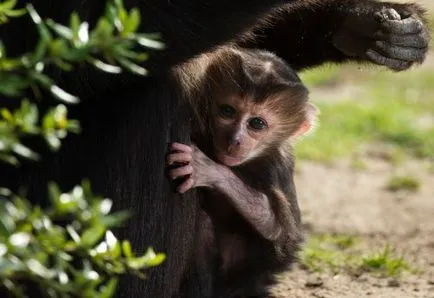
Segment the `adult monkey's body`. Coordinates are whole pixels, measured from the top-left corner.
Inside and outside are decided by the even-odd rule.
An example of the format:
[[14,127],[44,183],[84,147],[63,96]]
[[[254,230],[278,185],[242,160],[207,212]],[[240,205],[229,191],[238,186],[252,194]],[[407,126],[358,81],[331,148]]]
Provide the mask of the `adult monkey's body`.
[[[273,23],[266,28],[259,26],[255,29],[256,36],[242,34],[261,20],[282,1],[275,0],[171,0],[126,1],[127,6],[138,6],[143,14],[142,30],[162,33],[168,49],[151,57],[153,77],[144,79],[115,77],[93,72],[79,76],[59,76],[65,89],[81,96],[84,102],[73,112],[82,120],[83,134],[78,137],[69,138],[61,152],[53,157],[44,156],[43,164],[20,169],[16,177],[9,169],[0,169],[0,181],[5,185],[26,184],[35,203],[45,197],[46,181],[55,180],[65,189],[78,183],[83,176],[90,178],[96,191],[113,198],[117,208],[128,208],[136,213],[121,236],[131,239],[135,248],[141,251],[149,245],[167,253],[168,257],[164,265],[154,270],[146,282],[131,278],[124,281],[120,288],[123,297],[200,297],[197,291],[201,279],[195,271],[193,251],[198,207],[194,199],[194,191],[187,200],[176,200],[163,174],[166,144],[171,141],[187,142],[190,134],[186,112],[178,108],[183,87],[170,80],[168,73],[171,67],[213,47],[229,41],[248,47],[264,48],[275,52],[296,69],[317,65],[328,61],[369,60],[397,69],[404,69],[424,58],[428,42],[426,27],[419,21],[420,11],[411,5],[379,4],[373,1],[343,0],[293,0],[278,12],[274,11]],[[33,4],[43,17],[51,17],[64,23],[73,9],[92,23],[103,11],[105,1],[63,1],[33,0]],[[1,26],[1,39],[8,47],[10,54],[34,46],[30,36],[34,29],[34,24],[20,24],[15,20],[7,26]],[[376,21],[373,15],[384,7],[395,7],[401,17],[413,16],[401,21]],[[373,55],[367,50],[373,48],[376,40],[384,37],[390,41],[381,46],[384,56]],[[374,39],[375,27],[388,29]],[[385,34],[388,32],[409,32],[405,36]],[[401,45],[397,49],[390,42]]]

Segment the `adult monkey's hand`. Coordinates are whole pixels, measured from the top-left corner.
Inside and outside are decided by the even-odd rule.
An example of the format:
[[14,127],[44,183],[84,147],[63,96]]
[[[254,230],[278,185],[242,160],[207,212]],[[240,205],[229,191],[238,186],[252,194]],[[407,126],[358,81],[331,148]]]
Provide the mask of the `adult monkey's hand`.
[[430,33],[423,21],[423,11],[413,4],[397,4],[379,3],[378,11],[360,10],[356,13],[346,18],[341,27],[333,36],[333,43],[335,47],[348,56],[357,56],[368,60],[376,64],[383,65],[397,71],[408,69],[413,63],[421,63],[425,59],[430,39]]

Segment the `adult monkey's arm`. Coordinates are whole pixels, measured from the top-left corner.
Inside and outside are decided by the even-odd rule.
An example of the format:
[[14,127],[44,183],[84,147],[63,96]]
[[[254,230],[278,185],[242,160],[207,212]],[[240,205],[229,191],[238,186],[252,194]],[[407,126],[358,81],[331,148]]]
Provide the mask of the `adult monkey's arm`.
[[424,9],[417,4],[400,4],[389,2],[379,2],[372,0],[318,0],[306,2],[297,2],[297,4],[288,4],[273,11],[266,22],[259,23],[249,34],[245,34],[237,43],[244,47],[254,47],[267,49],[275,53],[297,69],[301,69],[321,64],[325,62],[366,61],[385,66],[398,71],[407,69],[415,63],[421,63],[425,58],[430,39],[430,35],[424,17]]

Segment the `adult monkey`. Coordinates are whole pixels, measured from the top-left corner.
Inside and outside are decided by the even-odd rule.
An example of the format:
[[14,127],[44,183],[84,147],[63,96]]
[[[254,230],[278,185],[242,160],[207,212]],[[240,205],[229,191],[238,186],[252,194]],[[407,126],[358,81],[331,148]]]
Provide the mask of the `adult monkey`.
[[[247,47],[257,47],[274,51],[297,70],[330,61],[341,62],[346,60],[369,61],[398,70],[408,69],[413,63],[424,61],[429,39],[428,32],[422,20],[422,11],[417,5],[407,4],[380,3],[370,0],[290,0],[284,5],[279,0],[170,0],[127,0],[126,6],[139,6],[143,14],[142,30],[162,33],[168,49],[152,57],[149,67],[155,76],[143,79],[120,76],[114,77],[96,72],[85,70],[73,75],[58,74],[64,88],[81,96],[84,102],[73,112],[82,120],[83,135],[69,138],[59,155],[44,157],[44,164],[22,168],[15,177],[9,170],[0,170],[0,180],[3,185],[26,184],[35,202],[44,196],[47,179],[54,179],[65,189],[77,183],[84,175],[90,178],[96,191],[113,198],[118,208],[127,208],[137,212],[122,236],[131,239],[135,248],[141,250],[150,245],[169,254],[166,263],[154,271],[146,282],[136,279],[125,280],[120,288],[120,297],[200,297],[201,277],[195,271],[193,251],[197,209],[193,192],[184,200],[178,200],[171,191],[163,173],[166,144],[172,141],[187,142],[189,137],[188,112],[180,98],[183,87],[171,80],[169,72],[172,67],[204,51],[228,41]],[[93,21],[103,12],[105,1],[78,1],[32,0],[33,4],[42,15],[65,23],[72,9],[78,11],[82,18]],[[1,38],[13,53],[34,45],[30,36],[34,30],[34,26],[13,22],[7,27],[2,26]]]

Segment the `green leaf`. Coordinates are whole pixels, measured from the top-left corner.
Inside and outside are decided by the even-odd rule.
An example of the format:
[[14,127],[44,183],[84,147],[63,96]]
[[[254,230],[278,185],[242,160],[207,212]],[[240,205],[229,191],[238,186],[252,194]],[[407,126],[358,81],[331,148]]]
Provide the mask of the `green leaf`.
[[58,211],[58,209],[61,203],[59,197],[60,199],[61,192],[58,186],[53,182],[49,182],[48,185],[48,192],[49,198],[52,204],[53,206],[54,204],[55,211]]
[[55,272],[54,271],[47,268],[38,261],[39,260],[33,259],[31,259],[25,262],[29,270],[35,274],[41,277],[49,279],[53,278],[55,276]]
[[31,204],[27,201],[19,197],[14,197],[13,201],[16,207],[17,208],[27,214],[29,214],[32,212],[32,208]]
[[39,114],[37,106],[35,104],[31,104],[29,100],[23,100],[20,109],[16,111],[15,119],[19,117],[22,121],[21,126],[22,124],[22,129],[24,133],[34,133],[38,131],[35,126],[37,123],[39,119]]
[[8,11],[12,9],[16,6],[17,2],[17,0],[7,0],[2,3],[0,3],[0,12],[4,12]]
[[129,267],[133,269],[138,270],[145,268],[152,267],[159,265],[165,260],[165,254],[162,253],[156,254],[152,248],[148,248],[147,252],[143,256],[135,258],[131,258],[127,260],[127,263]]
[[75,12],[73,12],[70,17],[70,27],[72,31],[74,41],[78,39],[80,24],[80,19],[77,13]]
[[19,143],[16,143],[12,145],[12,151],[18,155],[19,155],[28,159],[34,160],[38,160],[40,156],[29,148]]
[[49,89],[54,96],[59,99],[67,103],[74,104],[78,103],[79,102],[79,98],[65,91],[59,87],[55,85],[51,85]]
[[98,212],[102,214],[103,215],[108,215],[111,210],[113,203],[113,201],[109,199],[106,198],[95,204],[97,206]]
[[25,9],[17,9],[15,10],[10,10],[5,12],[5,16],[6,15],[9,17],[18,17],[22,16],[27,13],[27,10]]
[[91,48],[88,46],[80,46],[82,47],[69,49],[69,50],[62,54],[61,58],[71,62],[80,62],[87,59],[87,58],[90,54],[90,52]]
[[11,113],[8,109],[4,108],[2,109],[1,110],[1,115],[6,121],[11,122],[13,121],[13,117]]
[[74,68],[73,67],[71,64],[64,61],[60,59],[55,59],[53,60],[55,65],[59,68],[65,71],[70,71]]
[[56,127],[63,128],[65,128],[67,119],[67,113],[68,111],[66,106],[62,104],[60,104],[58,105],[52,109],[54,121],[55,121]]
[[135,37],[138,43],[143,46],[149,48],[160,50],[164,49],[165,47],[164,43],[153,38],[154,37],[158,37],[158,35],[142,34],[136,34]]
[[102,225],[98,225],[90,228],[85,231],[81,236],[81,245],[88,248],[92,247],[101,239],[105,232],[105,227]]
[[110,73],[117,74],[122,72],[122,68],[121,67],[109,64],[106,63],[100,60],[93,58],[89,58],[88,61],[90,63],[97,68],[105,72]]
[[49,18],[46,22],[49,27],[61,37],[68,40],[73,38],[73,31],[69,28],[63,25],[57,23],[50,19]]
[[133,8],[130,12],[130,14],[128,18],[124,24],[124,29],[122,33],[123,36],[126,36],[131,33],[135,33],[137,30],[139,26],[141,21],[140,17],[140,13],[138,9],[137,8]]
[[29,233],[21,232],[20,232],[12,234],[9,238],[9,243],[14,246],[17,247],[26,247],[29,243],[31,239],[31,235]]
[[148,75],[148,71],[144,68],[138,65],[133,63],[130,61],[126,59],[117,57],[117,59],[120,64],[121,65],[131,72],[138,75],[144,76]]
[[15,156],[7,154],[1,153],[0,154],[0,161],[2,161],[13,166],[18,166],[20,163],[18,159]]
[[156,253],[154,251],[154,253],[150,259],[147,263],[147,267],[154,267],[160,265],[166,259],[166,255],[163,253],[154,254]]
[[44,138],[49,146],[51,150],[55,151],[59,150],[61,146],[61,142],[57,136],[53,133],[45,133],[44,136]]
[[80,185],[81,185],[82,189],[83,189],[83,193],[85,197],[89,198],[93,197],[93,195],[90,181],[87,179],[83,179]]
[[111,23],[110,23],[105,19],[103,18],[98,21],[98,22],[95,29],[93,31],[91,35],[91,39],[99,39],[103,40],[108,38],[108,37],[112,35],[114,27],[113,27]]
[[107,215],[101,218],[101,223],[107,227],[113,227],[120,226],[124,221],[130,217],[130,213],[127,211],[121,211],[108,215]]
[[55,121],[54,116],[51,110],[44,115],[42,122],[42,127],[44,131],[49,131],[54,130],[55,126]]
[[124,8],[123,1],[121,0],[114,0],[115,8],[119,10],[123,10]]
[[40,38],[35,51],[32,58],[33,63],[35,63],[41,61],[45,55],[48,45],[52,38],[50,33],[47,27],[39,15],[34,8],[32,4],[28,4],[27,3],[26,8],[30,15],[33,22],[36,24]]
[[0,39],[0,60],[3,60],[6,56],[6,50],[2,41]]
[[8,189],[3,187],[0,187],[0,196],[7,197],[8,197],[12,196],[13,192],[12,194],[11,190]]
[[138,53],[134,51],[126,49],[126,48],[121,46],[117,46],[116,48],[115,46],[113,53],[116,55],[117,54],[125,58],[127,58],[138,61],[143,61],[147,60],[148,56],[148,54],[146,53]]
[[0,243],[0,259],[3,258],[8,251],[8,249],[6,245],[2,243]]
[[2,82],[0,85],[0,93],[1,93],[7,96],[14,97],[21,95],[24,91],[29,86],[29,82],[27,79],[15,74],[9,73],[1,73],[0,71],[0,81]]
[[0,260],[0,277],[5,278],[15,278],[14,273],[17,272],[23,271],[25,268],[21,261],[11,261],[10,259],[2,258]]
[[122,252],[120,243],[114,236],[111,232],[112,231],[107,231],[106,234],[106,242],[108,246],[109,252],[110,252],[113,259],[118,259],[121,255]]
[[79,208],[81,201],[79,198],[77,198],[70,193],[62,193],[59,198],[58,203],[57,209],[60,214],[71,213],[73,213],[79,210]]
[[89,25],[87,22],[83,22],[82,24],[81,22],[78,33],[79,40],[81,44],[86,44],[89,40]]
[[125,240],[123,241],[122,242],[122,251],[124,255],[127,259],[134,257],[131,246],[130,242],[126,240]]
[[70,236],[75,243],[79,244],[81,243],[81,239],[76,230],[71,225],[67,225],[66,228],[67,231]]
[[101,287],[101,290],[98,296],[95,297],[102,298],[108,298],[113,297],[117,287],[118,281],[116,278],[111,278],[107,283],[106,285]]
[[35,71],[29,73],[30,78],[34,80],[42,86],[47,89],[49,89],[53,84],[53,80],[45,74]]

